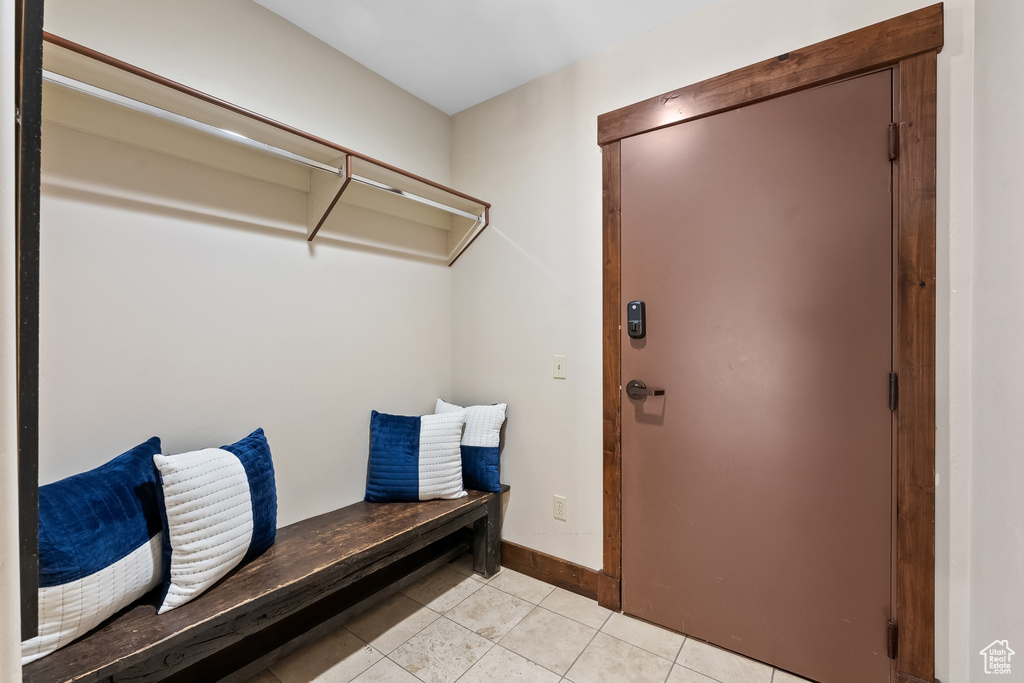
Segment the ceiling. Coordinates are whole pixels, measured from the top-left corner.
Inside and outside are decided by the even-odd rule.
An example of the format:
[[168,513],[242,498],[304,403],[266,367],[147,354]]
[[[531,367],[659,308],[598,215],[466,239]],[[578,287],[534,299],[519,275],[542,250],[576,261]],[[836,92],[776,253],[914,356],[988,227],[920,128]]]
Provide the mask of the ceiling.
[[636,36],[711,4],[711,0],[253,0],[443,112],[453,114],[632,37]]

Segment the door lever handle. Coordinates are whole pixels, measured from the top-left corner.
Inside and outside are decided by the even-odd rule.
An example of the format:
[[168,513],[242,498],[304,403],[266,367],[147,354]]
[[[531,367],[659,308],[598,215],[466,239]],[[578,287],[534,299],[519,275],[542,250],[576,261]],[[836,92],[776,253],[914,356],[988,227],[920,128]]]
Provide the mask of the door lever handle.
[[626,392],[629,398],[637,400],[650,396],[661,396],[665,395],[664,389],[648,389],[645,383],[637,378],[628,382],[626,386]]

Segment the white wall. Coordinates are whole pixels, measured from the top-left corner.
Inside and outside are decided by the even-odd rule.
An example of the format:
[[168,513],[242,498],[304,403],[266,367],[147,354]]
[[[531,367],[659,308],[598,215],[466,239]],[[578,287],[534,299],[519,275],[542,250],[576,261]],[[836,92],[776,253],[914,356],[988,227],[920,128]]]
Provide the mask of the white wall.
[[45,10],[46,30],[347,147],[444,184],[448,184],[450,127],[449,117],[250,0],[47,0]]
[[310,249],[305,240],[305,194],[48,124],[43,132],[40,353],[40,481],[44,483],[93,467],[155,434],[169,453],[229,443],[263,426],[274,454],[282,525],[359,500],[364,490],[369,410],[415,413],[430,412],[435,394],[447,395],[450,385],[450,276],[443,264],[341,245],[326,239]]
[[[767,3],[751,0],[721,0],[707,8],[453,116],[453,184],[492,202],[492,224],[453,267],[454,396],[459,401],[508,400],[510,407],[503,475],[513,489],[504,528],[504,538],[594,568],[602,567],[601,248],[601,155],[595,139],[598,114],[925,6],[925,0],[783,0]],[[970,408],[964,400],[950,401],[950,391],[969,387],[970,375],[963,349],[966,333],[959,327],[969,314],[969,300],[951,294],[953,278],[969,288],[972,265],[961,244],[970,238],[971,204],[973,56],[973,0],[945,2],[946,44],[939,57],[938,224],[939,277],[938,350],[937,671],[942,680],[966,680],[962,662],[951,667],[950,652],[966,652],[967,594],[966,590],[968,474],[958,463],[969,456]],[[551,494],[568,495],[569,522],[552,519]],[[551,378],[551,355],[567,354],[568,379]]]
[[[0,681],[14,681],[20,679],[20,624],[17,463],[16,360],[15,354],[16,306],[15,288],[16,268],[15,233],[15,151],[14,122],[11,116],[5,115],[0,118]],[[14,81],[15,67],[15,39],[14,4],[12,0],[0,0],[0,111],[11,112],[15,109]]]
[[1016,0],[985,0],[977,3],[976,30],[974,217],[973,244],[974,278],[971,356],[974,371],[971,398],[974,407],[971,470],[971,505],[970,514],[972,557],[970,588],[971,624],[969,662],[973,681],[985,678],[980,651],[994,640],[1006,640],[1018,654],[1011,660],[1016,680],[1024,680],[1024,506],[1020,500],[1024,485],[1024,345],[1020,342],[1024,329],[1024,124],[1024,93],[1020,87],[1024,80],[1024,4]]
[[[306,194],[47,123],[43,138],[40,382],[40,480],[42,484],[97,465],[153,435],[161,436],[165,453],[230,443],[262,425],[273,450],[279,495],[279,524],[286,524],[363,498],[370,409],[417,415],[431,410],[436,396],[449,396],[451,379],[450,271],[442,262],[346,244],[327,236],[310,246],[305,240]],[[449,118],[248,0],[154,2],[50,0],[46,8],[46,30],[429,177],[449,181]],[[372,219],[355,209],[345,218]]]

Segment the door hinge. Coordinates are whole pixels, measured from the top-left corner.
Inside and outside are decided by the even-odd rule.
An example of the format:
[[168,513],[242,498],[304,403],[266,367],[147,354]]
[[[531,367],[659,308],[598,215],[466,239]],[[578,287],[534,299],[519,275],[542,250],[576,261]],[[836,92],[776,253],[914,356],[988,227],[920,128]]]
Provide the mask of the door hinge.
[[899,127],[898,123],[893,122],[889,124],[888,133],[888,146],[889,160],[891,161],[897,159],[899,148]]
[[897,658],[898,650],[898,628],[897,623],[893,620],[889,620],[887,626],[887,657],[894,660]]
[[896,411],[898,404],[898,378],[897,373],[891,372],[889,375],[889,407],[890,411]]

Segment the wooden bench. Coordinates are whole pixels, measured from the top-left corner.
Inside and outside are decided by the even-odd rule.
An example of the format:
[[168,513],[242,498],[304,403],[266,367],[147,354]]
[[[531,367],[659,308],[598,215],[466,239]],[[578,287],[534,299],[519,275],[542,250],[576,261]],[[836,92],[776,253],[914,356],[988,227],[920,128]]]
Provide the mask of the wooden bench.
[[490,578],[500,566],[501,494],[471,491],[462,499],[405,503],[358,503],[278,529],[276,544],[263,555],[233,573],[191,603],[157,616],[158,596],[152,595],[123,611],[82,638],[23,668],[24,683],[50,683],[72,681],[242,681],[307,643],[336,629],[346,616],[366,608],[463,553],[472,550],[475,572]]

